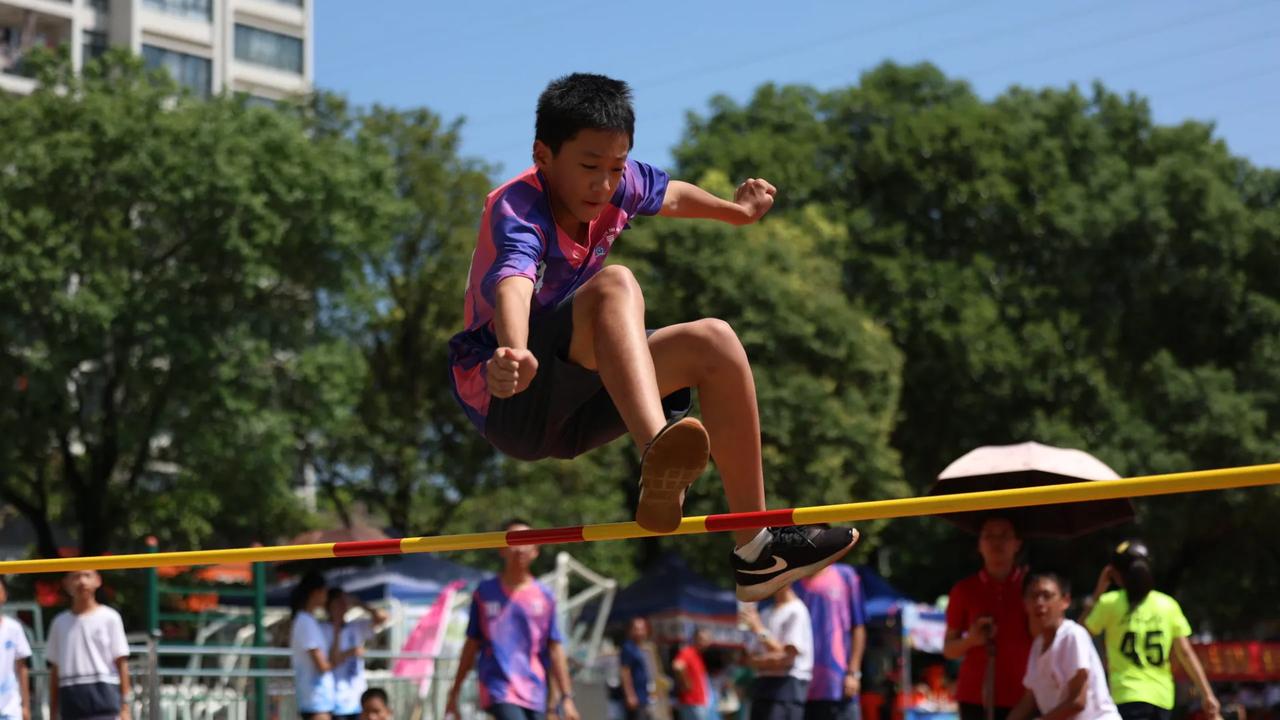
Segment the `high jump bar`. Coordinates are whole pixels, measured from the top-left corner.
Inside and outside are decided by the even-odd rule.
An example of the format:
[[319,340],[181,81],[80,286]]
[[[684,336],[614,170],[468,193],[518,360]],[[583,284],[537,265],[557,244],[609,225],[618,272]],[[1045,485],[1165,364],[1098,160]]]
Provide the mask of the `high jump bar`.
[[132,554],[0,562],[0,574],[47,573],[81,570],[116,570],[245,562],[289,561],[501,548],[522,545],[539,545],[633,539],[666,535],[688,535],[776,526],[841,523],[1089,501],[1220,490],[1280,484],[1280,463],[1259,465],[991,491],[861,502],[741,513],[729,513],[684,518],[677,530],[664,534],[644,530],[634,521],[568,527],[332,543]]

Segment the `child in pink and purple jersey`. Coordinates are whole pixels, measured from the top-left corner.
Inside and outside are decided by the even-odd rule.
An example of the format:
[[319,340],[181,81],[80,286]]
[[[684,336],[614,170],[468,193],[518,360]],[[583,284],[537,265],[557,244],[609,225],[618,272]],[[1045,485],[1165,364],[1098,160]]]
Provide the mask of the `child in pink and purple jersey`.
[[[732,513],[765,510],[759,419],[753,378],[743,346],[727,322],[707,318],[646,332],[643,293],[627,267],[604,264],[612,245],[632,220],[641,215],[713,219],[739,226],[756,222],[773,206],[775,187],[754,177],[739,186],[732,201],[720,199],[693,185],[670,179],[664,171],[629,158],[635,129],[630,90],[625,83],[598,75],[574,74],[553,81],[539,97],[532,153],[535,165],[492,192],[487,199],[465,294],[465,329],[449,342],[454,394],[475,426],[499,450],[518,459],[571,458],[629,433],[642,457],[636,522],[654,532],[672,532],[680,525],[685,491],[704,470],[710,456],[715,457]],[[734,531],[736,546],[731,558],[740,600],[758,600],[838,559],[854,544],[857,535],[849,528],[790,527]],[[687,415],[691,388],[697,388],[706,425]]]
[[809,610],[814,638],[814,659],[813,676],[809,686],[804,716],[806,720],[858,720],[860,714],[858,705],[861,685],[861,666],[866,642],[864,596],[859,577],[853,568],[844,564],[835,564],[795,584],[793,590]]
[[[500,575],[480,583],[473,594],[466,642],[462,651],[456,676],[447,700],[445,717],[459,720],[458,699],[461,686],[474,665],[478,671],[481,707],[496,720],[542,720],[546,713],[549,674],[561,690],[560,717],[564,720],[578,720],[566,659],[562,647],[563,639],[556,618],[556,604],[551,590],[534,578],[529,569],[539,552],[534,544],[503,548],[504,569]],[[525,521],[513,519],[504,524],[505,531],[529,529]]]

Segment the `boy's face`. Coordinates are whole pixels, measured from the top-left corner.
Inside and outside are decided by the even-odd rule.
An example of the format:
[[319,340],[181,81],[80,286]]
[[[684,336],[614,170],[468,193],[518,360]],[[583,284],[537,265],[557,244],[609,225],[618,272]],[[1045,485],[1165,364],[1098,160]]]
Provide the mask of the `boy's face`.
[[630,622],[628,636],[633,642],[642,642],[648,638],[648,623],[644,618],[636,617]]
[[1007,566],[1013,563],[1022,546],[1022,541],[1018,538],[1016,530],[1011,522],[1002,518],[992,518],[985,521],[981,528],[979,538],[979,551],[987,566]]
[[[499,552],[505,563],[509,566],[514,566],[527,571],[538,554],[538,547],[534,545],[519,545],[502,548]],[[530,529],[528,525],[517,523],[505,529],[509,531]]]
[[563,222],[565,213],[582,223],[591,223],[606,208],[622,177],[630,147],[628,136],[622,132],[589,129],[580,131],[570,139],[564,142],[557,153],[552,153],[549,147],[540,141],[534,142],[534,156],[536,164],[546,178],[557,220]]
[[1041,625],[1057,626],[1065,616],[1066,611],[1070,604],[1070,597],[1063,594],[1058,584],[1049,578],[1039,578],[1027,586],[1024,597],[1027,613]]
[[391,720],[392,715],[390,710],[380,697],[374,697],[369,698],[363,702],[360,716],[361,720]]
[[81,570],[67,573],[63,580],[65,591],[74,598],[85,595],[92,595],[101,585],[101,577],[95,570]]

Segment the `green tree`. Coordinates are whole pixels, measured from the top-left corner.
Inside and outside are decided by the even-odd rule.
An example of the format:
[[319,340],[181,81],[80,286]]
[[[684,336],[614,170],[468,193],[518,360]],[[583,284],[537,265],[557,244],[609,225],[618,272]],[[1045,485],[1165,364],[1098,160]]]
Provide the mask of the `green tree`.
[[477,224],[490,183],[485,166],[458,155],[460,121],[448,124],[427,109],[399,111],[376,107],[366,112],[350,112],[331,96],[317,112],[328,132],[355,137],[361,145],[377,148],[390,158],[399,210],[388,230],[388,242],[361,259],[365,273],[359,291],[346,294],[342,312],[329,319],[336,332],[344,334],[360,355],[358,389],[346,421],[319,435],[323,443],[313,458],[322,482],[340,507],[345,496],[384,514],[395,530],[412,535],[439,533],[464,499],[483,492],[494,476],[495,453],[474,429],[453,399],[448,372],[448,339],[462,327],[463,295]]
[[[900,414],[893,436],[908,482],[922,492],[947,463],[976,446],[1033,439],[1086,448],[1126,475],[1272,461],[1278,454],[1274,356],[1277,340],[1277,174],[1233,157],[1207,124],[1155,125],[1142,98],[1116,95],[1097,85],[1091,91],[1013,88],[988,102],[929,65],[906,67],[886,64],[864,75],[856,85],[823,93],[807,88],[763,86],[745,106],[718,98],[706,117],[693,117],[676,157],[686,175],[717,168],[733,176],[788,177],[797,186],[780,185],[780,209],[785,216],[815,202],[845,226],[847,241],[829,256],[842,266],[844,294],[886,325],[905,358]],[[1274,488],[1139,501],[1139,525],[1061,548],[1046,544],[1037,556],[1062,559],[1084,582],[1091,582],[1109,541],[1122,532],[1147,534],[1159,554],[1165,587],[1185,595],[1193,611],[1236,627],[1265,612],[1258,602],[1280,590],[1269,568],[1277,559],[1263,516],[1280,511],[1280,492]],[[898,522],[883,539],[897,559],[897,580],[922,596],[943,593],[960,572],[973,566],[973,543],[935,522]],[[1258,549],[1229,570],[1219,554],[1226,542]]]
[[312,132],[293,114],[250,108],[228,97],[201,102],[179,95],[174,84],[123,53],[114,53],[76,77],[65,62],[45,64],[35,94],[0,104],[0,313],[0,493],[33,524],[41,555],[56,553],[52,523],[68,522],[86,555],[125,549],[145,531],[181,547],[211,539],[238,543],[286,532],[299,511],[289,488],[299,465],[299,431],[315,422],[300,419],[298,397],[315,397],[327,384],[323,371],[342,350],[318,332],[327,306],[362,273],[361,259],[370,256],[384,236],[392,201],[390,166],[378,148]]

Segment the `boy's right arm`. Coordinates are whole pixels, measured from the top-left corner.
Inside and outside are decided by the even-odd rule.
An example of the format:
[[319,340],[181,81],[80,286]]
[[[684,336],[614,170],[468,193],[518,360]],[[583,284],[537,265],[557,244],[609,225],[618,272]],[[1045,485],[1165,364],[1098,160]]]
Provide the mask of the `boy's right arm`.
[[494,328],[499,346],[486,366],[486,378],[489,392],[496,397],[507,398],[526,389],[536,374],[538,367],[537,360],[528,349],[529,322],[534,283],[525,276],[511,276],[502,280],[495,289],[496,304],[494,318]]
[[458,709],[458,699],[461,688],[474,665],[476,655],[480,646],[480,642],[474,638],[468,638],[463,647],[454,681],[448,693],[445,714],[446,719],[460,720],[461,716]]

